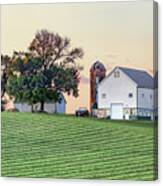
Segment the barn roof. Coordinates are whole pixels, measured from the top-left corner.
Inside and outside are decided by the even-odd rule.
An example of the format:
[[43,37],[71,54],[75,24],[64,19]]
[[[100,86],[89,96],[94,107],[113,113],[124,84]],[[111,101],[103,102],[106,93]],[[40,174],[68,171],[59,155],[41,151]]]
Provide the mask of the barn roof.
[[132,79],[138,86],[138,87],[143,88],[154,88],[154,80],[152,76],[145,71],[144,70],[140,70],[134,69],[123,67],[119,67],[119,69],[120,69]]

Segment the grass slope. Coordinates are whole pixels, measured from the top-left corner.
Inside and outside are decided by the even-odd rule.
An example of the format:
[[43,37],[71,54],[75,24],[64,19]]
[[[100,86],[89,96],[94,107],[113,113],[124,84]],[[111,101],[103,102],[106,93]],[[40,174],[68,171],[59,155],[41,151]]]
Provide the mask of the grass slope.
[[154,152],[156,151],[154,143],[154,124],[151,122],[134,122],[101,120],[90,118],[78,118],[71,116],[65,116],[27,113],[2,113],[2,176],[44,177],[67,178],[114,179],[152,180],[156,178]]

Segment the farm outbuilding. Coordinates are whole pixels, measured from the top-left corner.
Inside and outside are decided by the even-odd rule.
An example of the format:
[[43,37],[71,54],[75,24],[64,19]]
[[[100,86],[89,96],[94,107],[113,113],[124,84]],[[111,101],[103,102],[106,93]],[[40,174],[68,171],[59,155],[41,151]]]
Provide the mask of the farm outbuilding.
[[[66,111],[66,101],[63,95],[62,96],[61,100],[60,102],[56,102],[50,101],[44,103],[44,111],[48,113],[65,113]],[[19,110],[21,112],[31,112],[32,110],[32,106],[29,104],[25,102],[15,102],[14,104],[15,108]],[[33,106],[34,111],[39,111],[40,109],[41,104],[39,103],[35,104]]]
[[154,78],[149,74],[145,71],[128,68],[120,67],[115,67],[113,71],[100,82],[99,82],[97,90],[97,105],[96,114],[100,117],[107,117],[113,119],[139,119],[137,118],[146,119],[154,119],[158,114],[154,111],[157,110],[157,104],[155,101],[157,95],[155,93]]

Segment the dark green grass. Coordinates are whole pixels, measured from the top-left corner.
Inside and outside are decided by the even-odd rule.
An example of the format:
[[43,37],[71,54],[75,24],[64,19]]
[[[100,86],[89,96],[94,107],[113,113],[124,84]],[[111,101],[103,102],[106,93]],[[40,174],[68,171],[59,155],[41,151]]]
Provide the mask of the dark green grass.
[[157,150],[155,144],[156,140],[154,136],[154,128],[156,128],[155,124],[151,122],[141,121],[118,121],[100,120],[93,118],[77,118],[73,116],[64,116],[43,114],[21,113],[6,113],[2,113],[2,176],[41,177],[68,178],[107,179],[153,180],[157,178],[156,171],[156,155],[154,156]]

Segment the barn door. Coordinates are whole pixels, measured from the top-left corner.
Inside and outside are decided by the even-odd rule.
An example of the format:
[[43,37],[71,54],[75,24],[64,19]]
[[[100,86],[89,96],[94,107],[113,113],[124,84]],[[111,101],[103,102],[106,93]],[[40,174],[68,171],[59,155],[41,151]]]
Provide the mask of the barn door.
[[123,104],[115,103],[116,104],[111,104],[111,119],[115,119],[119,120],[123,119]]

